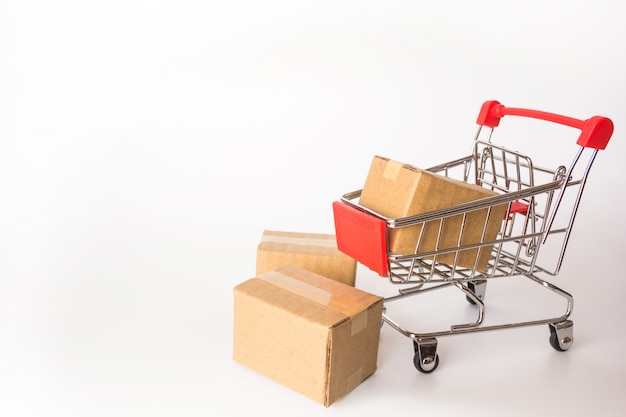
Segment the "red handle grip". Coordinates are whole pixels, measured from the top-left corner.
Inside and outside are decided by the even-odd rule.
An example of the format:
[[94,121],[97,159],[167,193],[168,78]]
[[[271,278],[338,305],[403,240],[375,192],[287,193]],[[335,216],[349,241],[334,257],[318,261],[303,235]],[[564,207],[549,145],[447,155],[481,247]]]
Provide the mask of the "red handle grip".
[[527,117],[548,121],[572,127],[581,130],[581,134],[576,142],[581,146],[588,147],[601,150],[605,149],[612,134],[614,129],[612,121],[606,117],[598,116],[594,116],[586,120],[581,120],[552,113],[535,110],[516,108],[508,108],[496,101],[486,101],[483,105],[477,119],[479,125],[493,128],[498,126],[501,118],[507,115]]

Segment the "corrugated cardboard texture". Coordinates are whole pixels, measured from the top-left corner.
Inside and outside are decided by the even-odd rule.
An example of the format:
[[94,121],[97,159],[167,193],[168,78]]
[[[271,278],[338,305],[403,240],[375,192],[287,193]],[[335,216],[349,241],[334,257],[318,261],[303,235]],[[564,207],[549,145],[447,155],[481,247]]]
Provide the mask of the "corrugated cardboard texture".
[[383,300],[379,297],[295,266],[287,266],[244,282],[234,288],[234,320],[233,359],[238,362],[326,406],[330,405],[353,389],[376,370]]
[[338,250],[335,235],[329,234],[306,233],[273,231],[265,230],[257,249],[256,276],[269,272],[286,265],[295,265],[348,285],[354,286],[356,274],[356,261]]
[[[374,156],[359,202],[363,206],[390,218],[398,218],[422,214],[446,208],[463,203],[495,195],[495,192],[474,184],[470,184],[429,172],[379,156]],[[389,230],[389,250],[393,253],[406,255],[415,253],[422,225]],[[480,242],[487,213],[487,209],[469,213],[467,217],[461,245],[466,245]],[[462,223],[462,215],[445,219],[439,249],[448,249],[457,246]],[[438,220],[426,224],[423,236],[417,254],[435,250],[440,224]],[[506,210],[506,204],[492,209],[484,241],[495,240]],[[471,268],[475,265],[478,249],[460,251],[457,266]],[[477,268],[481,272],[485,270],[492,247],[488,247],[481,250]],[[454,264],[455,253],[437,256],[437,262]]]

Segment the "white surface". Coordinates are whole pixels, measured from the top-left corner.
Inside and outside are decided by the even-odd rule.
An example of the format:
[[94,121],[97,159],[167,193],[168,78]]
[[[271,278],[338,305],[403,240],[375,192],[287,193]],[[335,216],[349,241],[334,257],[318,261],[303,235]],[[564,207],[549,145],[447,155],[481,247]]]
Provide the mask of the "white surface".
[[[557,416],[624,415],[626,374],[625,285],[622,268],[625,207],[622,176],[626,98],[623,5],[612,1],[530,1],[514,5],[499,1],[405,2],[361,1],[168,1],[46,2],[34,0],[0,2],[0,416],[201,416],[219,411],[262,416],[347,415],[393,413],[480,416]],[[434,374],[422,375],[413,368],[411,342],[386,326],[382,329],[378,372],[329,410],[232,362],[232,287],[254,275],[255,249],[263,229],[333,232],[330,203],[344,192],[360,188],[373,154],[380,154],[424,167],[467,154],[481,103],[493,98],[508,106],[536,108],[582,118],[598,114],[613,118],[616,135],[594,166],[558,285],[574,293],[575,344],[566,354],[556,353],[549,345],[547,327],[440,338],[440,366]],[[515,126],[503,140],[537,147],[536,155],[570,158],[575,137],[559,140]],[[516,296],[538,312],[554,304],[505,282],[487,289],[497,317],[499,294]],[[447,317],[453,306],[463,316],[472,311],[461,297],[449,302],[442,293],[420,317],[430,324]],[[359,268],[358,287],[386,292],[386,283]]]

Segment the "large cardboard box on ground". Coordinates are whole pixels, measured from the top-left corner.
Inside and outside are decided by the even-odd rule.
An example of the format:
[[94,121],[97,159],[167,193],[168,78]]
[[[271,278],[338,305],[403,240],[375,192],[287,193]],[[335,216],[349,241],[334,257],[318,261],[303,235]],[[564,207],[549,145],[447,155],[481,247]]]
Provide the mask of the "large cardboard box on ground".
[[352,390],[376,370],[383,301],[381,297],[360,290],[295,266],[287,266],[246,281],[234,288],[234,327],[233,356],[234,360],[324,405],[328,406]]
[[260,244],[257,249],[256,275],[260,275],[286,265],[295,265],[348,285],[354,286],[356,274],[356,261],[338,250],[335,235],[330,234],[289,232],[264,230]]
[[[497,193],[483,187],[447,177],[379,156],[374,156],[359,201],[360,205],[389,218],[399,218],[427,213],[460,204],[496,195]],[[409,227],[390,229],[388,234],[389,250],[393,253],[405,255],[415,253],[422,226],[417,225]],[[468,213],[460,245],[480,243],[487,214],[487,208]],[[462,214],[444,220],[439,250],[452,248],[458,246],[459,235],[462,227]],[[435,250],[440,225],[439,221],[427,222],[417,253],[423,253]],[[484,241],[491,241],[496,238],[506,211],[506,204],[492,208]],[[460,251],[457,263],[458,267],[474,268],[478,252],[477,248]],[[482,249],[478,258],[477,269],[484,273],[491,251],[491,246]],[[449,264],[454,264],[455,252],[437,256],[437,262]]]

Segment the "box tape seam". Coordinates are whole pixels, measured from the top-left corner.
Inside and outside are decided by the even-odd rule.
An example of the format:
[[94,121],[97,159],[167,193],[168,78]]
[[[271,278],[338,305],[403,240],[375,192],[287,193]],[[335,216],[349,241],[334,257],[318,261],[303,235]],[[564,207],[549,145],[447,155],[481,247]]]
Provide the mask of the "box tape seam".
[[303,238],[286,236],[270,235],[263,235],[261,242],[276,243],[289,244],[307,246],[319,246],[326,247],[335,248],[337,247],[335,239],[309,238]]
[[363,379],[363,367],[360,367],[348,377],[347,380],[346,392],[349,392],[359,385]]
[[308,299],[309,300],[328,307],[347,315],[351,320],[351,336],[353,336],[367,327],[368,321],[368,309],[359,303],[340,296],[334,295],[327,291],[310,284],[300,281],[290,276],[278,271],[272,271],[256,278]]
[[274,271],[258,277],[256,277],[278,287],[306,298],[316,303],[328,306],[331,300],[331,294],[327,291],[309,284],[300,281],[280,272]]
[[404,164],[400,162],[393,160],[388,160],[385,166],[383,173],[383,178],[385,178],[394,181],[396,180]]

